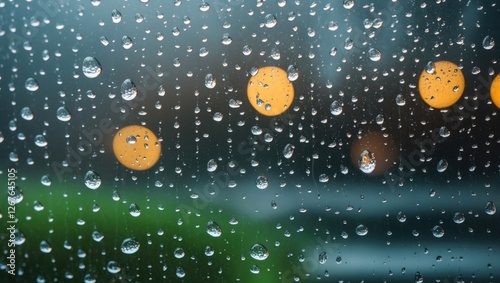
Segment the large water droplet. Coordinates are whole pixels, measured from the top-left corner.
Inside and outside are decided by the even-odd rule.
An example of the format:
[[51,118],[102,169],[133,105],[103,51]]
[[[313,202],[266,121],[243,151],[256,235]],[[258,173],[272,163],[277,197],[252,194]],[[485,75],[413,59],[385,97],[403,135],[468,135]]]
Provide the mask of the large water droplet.
[[487,35],[483,40],[482,44],[484,49],[488,50],[492,49],[495,45],[495,42],[492,36]]
[[94,231],[93,231],[92,235],[92,239],[97,242],[103,241],[102,240],[104,237],[104,235],[100,232],[96,230]]
[[206,231],[210,236],[215,237],[220,237],[222,233],[222,230],[220,226],[215,222],[211,220],[207,223],[206,230]]
[[295,148],[295,146],[291,144],[287,144],[284,148],[283,150],[283,154],[285,158],[289,159],[293,156]]
[[432,233],[434,237],[439,238],[443,237],[444,235],[444,229],[438,225],[437,225],[432,228]]
[[123,36],[122,39],[122,46],[124,49],[128,49],[132,48],[133,44],[133,40],[129,37],[127,36]]
[[365,225],[361,224],[357,226],[356,230],[356,234],[360,236],[364,236],[368,234],[368,229]]
[[41,184],[45,186],[50,186],[51,184],[51,180],[49,176],[47,175],[43,175],[41,178]]
[[85,183],[85,185],[90,189],[96,190],[101,184],[101,178],[95,171],[91,170],[89,170],[86,174],[84,179]]
[[333,115],[337,116],[341,114],[343,110],[341,101],[336,100],[335,101],[334,100],[330,106],[330,110]]
[[35,145],[37,145],[39,147],[43,147],[47,146],[48,142],[47,144],[46,138],[42,135],[38,134],[40,135],[36,135],[34,139]]
[[56,112],[57,118],[59,120],[65,122],[70,121],[72,116],[71,115],[69,111],[63,106],[62,106],[58,108]]
[[133,203],[132,203],[129,208],[129,212],[131,216],[136,217],[140,216],[141,212],[140,208],[137,204]]
[[37,81],[33,78],[31,78],[31,77],[27,79],[25,83],[25,88],[29,91],[37,91],[39,89],[39,85]]
[[267,188],[268,186],[268,179],[265,175],[261,174],[263,175],[258,176],[256,180],[256,184],[257,188],[262,189],[262,190]]
[[115,274],[120,272],[121,270],[121,268],[118,262],[111,260],[113,261],[109,261],[106,267],[107,271],[111,273],[111,274]]
[[101,71],[102,71],[102,67],[98,60],[96,58],[92,57],[86,57],[83,61],[82,66],[82,70],[84,75],[89,78],[95,78],[100,75]]
[[133,254],[139,250],[140,245],[138,241],[137,241],[133,238],[126,238],[122,243],[121,247],[121,251],[125,254]]
[[365,150],[360,154],[358,162],[359,169],[363,172],[368,174],[374,171],[374,170],[376,166],[376,160],[374,156],[374,154],[367,150]]
[[354,0],[344,0],[343,3],[343,7],[346,9],[352,9],[354,5]]
[[324,251],[320,253],[319,256],[319,263],[321,264],[325,264],[328,258],[327,252],[325,251]]
[[269,14],[265,16],[265,26],[268,28],[272,28],[276,26],[277,22],[277,21],[276,17],[272,14]]
[[458,224],[460,224],[464,222],[465,220],[464,214],[460,213],[461,212],[456,212],[453,217],[453,221]]
[[47,241],[43,240],[42,240],[40,244],[40,248],[41,252],[46,253],[50,253],[52,251],[52,247],[51,246]]
[[13,195],[10,195],[11,192],[9,192],[8,201],[9,203],[13,201],[15,204],[19,204],[24,198],[24,195],[22,190],[17,186],[15,186]]
[[212,159],[207,162],[207,171],[210,172],[215,172],[218,166],[217,162],[215,161],[217,160]]
[[185,255],[185,253],[183,249],[179,247],[175,249],[174,252],[174,256],[177,258],[183,258]]
[[433,74],[435,71],[435,65],[433,61],[430,61],[426,64],[425,69],[426,73],[431,74]]
[[496,207],[494,202],[490,201],[488,202],[487,203],[485,207],[485,212],[489,215],[494,215],[496,212]]
[[121,95],[124,100],[129,101],[134,99],[137,95],[137,88],[134,82],[130,79],[125,79],[127,80],[124,80],[121,86]]
[[437,171],[440,172],[444,172],[448,167],[448,163],[446,159],[442,159],[438,162],[437,167]]
[[24,120],[28,120],[29,121],[33,119],[34,117],[34,116],[30,108],[28,107],[24,107],[23,109],[22,107],[20,114],[21,112],[21,116]]
[[210,73],[206,75],[205,80],[205,86],[210,89],[213,89],[216,85],[216,80],[214,76]]
[[298,79],[299,75],[298,69],[293,65],[289,65],[288,69],[287,70],[287,76],[289,81],[294,81]]
[[258,243],[254,245],[253,245],[250,250],[250,256],[254,259],[263,261],[262,260],[268,259],[269,253],[267,249],[264,245]]
[[380,60],[382,55],[380,51],[374,48],[370,48],[368,51],[368,55],[371,61],[378,61]]
[[114,9],[113,11],[112,9],[111,15],[113,23],[117,23],[121,22],[122,18],[122,15],[118,10]]

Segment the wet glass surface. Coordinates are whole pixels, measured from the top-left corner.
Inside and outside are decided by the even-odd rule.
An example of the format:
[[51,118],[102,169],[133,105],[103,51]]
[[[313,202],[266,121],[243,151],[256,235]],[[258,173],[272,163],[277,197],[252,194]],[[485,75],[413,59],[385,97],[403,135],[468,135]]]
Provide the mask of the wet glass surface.
[[286,1],[186,1],[97,1],[46,0],[42,1],[0,1],[0,147],[1,159],[0,178],[5,197],[0,203],[0,282],[497,282],[500,261],[497,205],[500,201],[500,82],[497,45],[499,8],[496,1]]

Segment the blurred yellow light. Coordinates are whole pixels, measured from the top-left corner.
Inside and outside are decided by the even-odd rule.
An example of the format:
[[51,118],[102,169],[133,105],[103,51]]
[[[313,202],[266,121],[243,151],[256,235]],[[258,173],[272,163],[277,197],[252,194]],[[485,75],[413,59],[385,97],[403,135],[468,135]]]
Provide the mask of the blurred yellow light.
[[258,68],[258,72],[250,78],[247,88],[247,94],[249,101],[255,110],[261,114],[267,116],[276,116],[281,114],[287,110],[292,104],[294,97],[294,91],[293,84],[288,79],[287,72],[280,68],[273,66]]
[[434,63],[434,70],[431,74],[427,70],[423,70],[419,79],[419,91],[423,101],[432,107],[437,109],[450,107],[459,100],[464,92],[465,84],[465,80],[462,72],[456,64],[448,61],[439,61]]
[[494,104],[499,108],[500,108],[500,74],[498,74],[494,79],[491,85],[490,90],[491,99]]
[[161,152],[161,145],[157,137],[152,131],[145,127],[137,125],[131,125],[120,129],[115,135],[113,141],[113,150],[117,159],[121,164],[130,169],[139,171],[146,170],[154,166],[159,159]]

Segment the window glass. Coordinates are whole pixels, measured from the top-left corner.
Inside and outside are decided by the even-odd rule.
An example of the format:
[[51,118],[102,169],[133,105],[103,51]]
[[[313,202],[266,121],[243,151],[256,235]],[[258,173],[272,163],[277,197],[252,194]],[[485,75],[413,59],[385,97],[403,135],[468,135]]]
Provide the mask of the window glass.
[[495,207],[500,201],[500,87],[498,5],[496,1],[417,1],[187,0],[72,1],[66,0],[20,1],[0,0],[0,136],[2,199],[0,203],[0,282],[437,282],[495,282],[499,276],[499,218]]

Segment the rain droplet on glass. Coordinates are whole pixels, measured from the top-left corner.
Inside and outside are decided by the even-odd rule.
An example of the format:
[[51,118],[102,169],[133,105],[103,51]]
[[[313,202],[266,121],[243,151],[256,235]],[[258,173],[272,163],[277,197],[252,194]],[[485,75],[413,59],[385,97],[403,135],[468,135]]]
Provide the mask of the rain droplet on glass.
[[124,100],[129,101],[134,99],[137,95],[137,88],[134,82],[130,79],[125,79],[127,80],[124,80],[121,86],[121,95]]
[[269,253],[267,249],[264,245],[258,243],[254,245],[253,245],[250,250],[250,256],[254,259],[263,261],[262,260],[268,259]]
[[101,74],[102,68],[101,64],[99,62],[96,58],[92,57],[87,57],[83,60],[82,67],[82,71],[84,75],[88,78],[95,78]]
[[484,49],[488,50],[492,49],[495,45],[495,42],[492,36],[487,35],[483,40],[482,45]]
[[210,89],[213,89],[216,85],[216,80],[214,76],[210,73],[205,76],[205,86]]
[[133,254],[139,250],[140,246],[139,242],[137,241],[133,238],[126,238],[122,243],[121,247],[121,251],[125,254]]
[[363,172],[368,174],[374,171],[376,166],[376,160],[374,154],[368,150],[365,150],[360,154],[358,162],[359,169]]
[[70,121],[72,116],[71,115],[68,109],[63,106],[62,106],[58,108],[56,112],[57,119],[63,122],[65,122]]
[[89,170],[86,174],[84,180],[86,186],[90,189],[94,190],[98,188],[101,184],[101,178],[95,171],[91,170]]
[[207,234],[208,234],[213,237],[220,237],[222,233],[222,230],[220,226],[215,222],[211,220],[207,222],[206,230]]

